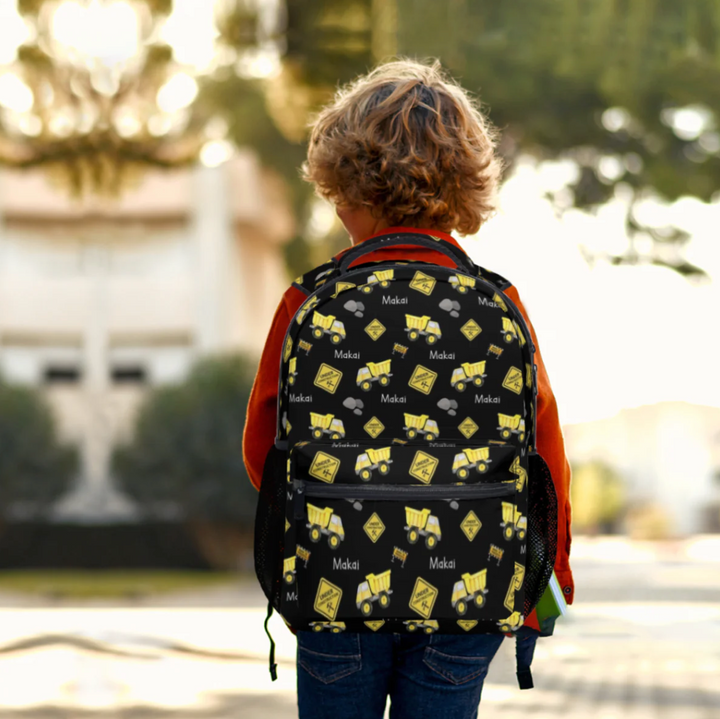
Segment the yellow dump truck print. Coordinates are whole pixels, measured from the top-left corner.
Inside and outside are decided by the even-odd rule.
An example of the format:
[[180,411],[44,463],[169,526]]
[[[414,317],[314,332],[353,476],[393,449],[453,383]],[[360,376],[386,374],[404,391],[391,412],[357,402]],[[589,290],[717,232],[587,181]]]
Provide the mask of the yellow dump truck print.
[[333,344],[338,344],[346,337],[346,333],[343,322],[337,320],[334,315],[329,315],[325,316],[315,310],[313,314],[313,319],[310,325],[313,336],[317,339],[322,338],[325,334],[329,334]]
[[510,467],[510,471],[517,475],[516,480],[516,490],[520,493],[523,489],[528,477],[527,472],[521,465],[519,456],[516,456],[511,466]]
[[517,339],[516,327],[512,320],[506,317],[502,317],[502,330],[503,337],[506,343],[510,343]]
[[312,309],[318,304],[319,300],[317,297],[312,297],[305,303],[301,306],[296,316],[296,320],[298,324],[302,324],[308,312]]
[[463,275],[450,275],[449,281],[455,290],[462,294],[467,293],[470,289],[475,287],[476,283],[475,279],[471,277]]
[[310,539],[313,543],[317,543],[321,540],[323,535],[328,536],[328,544],[331,549],[337,549],[345,538],[345,534],[341,519],[338,515],[334,514],[333,510],[330,506],[323,509],[307,503],[308,521],[306,525],[310,530],[309,535]]
[[310,426],[313,438],[318,439],[322,438],[325,434],[330,435],[330,438],[335,440],[345,438],[345,432],[342,420],[338,419],[332,414],[323,415],[318,413],[310,412]]
[[389,286],[390,282],[394,277],[394,270],[391,269],[387,270],[380,270],[369,276],[367,280],[367,284],[360,286],[360,290],[367,295],[373,291],[373,285],[378,284],[382,287],[385,288]]
[[440,628],[437,620],[410,620],[403,622],[406,627],[408,632],[412,632],[420,630],[427,634],[432,634]]
[[346,630],[346,624],[343,622],[337,622],[333,621],[329,622],[321,622],[311,622],[309,626],[311,627],[312,631],[317,632],[325,631],[326,630],[336,634]]
[[502,297],[497,293],[496,292],[493,296],[493,300],[503,311],[507,312],[508,310],[507,306]]
[[513,325],[521,347],[525,345],[526,341],[523,333],[520,328],[520,327],[517,322],[513,321]]
[[473,574],[468,573],[464,573],[459,581],[454,584],[451,600],[452,606],[460,616],[465,615],[470,601],[473,601],[476,607],[480,608],[484,606],[485,602],[485,595],[489,592],[486,586],[487,576],[487,568]]
[[510,542],[516,534],[519,540],[524,540],[527,532],[527,517],[522,515],[515,504],[507,502],[502,502],[502,521],[500,526],[503,528],[503,537]]
[[525,422],[519,414],[512,416],[499,413],[498,418],[499,425],[497,429],[498,429],[503,440],[507,440],[514,434],[518,435],[518,438],[521,443],[525,438]]
[[390,470],[390,465],[393,461],[390,457],[391,447],[386,447],[377,449],[369,448],[366,452],[362,453],[357,457],[355,469],[356,474],[364,481],[370,481],[373,471],[377,469],[381,475],[387,475]]
[[468,362],[462,363],[461,367],[454,370],[451,379],[451,386],[462,393],[470,383],[477,387],[481,387],[487,374],[485,373],[486,361],[472,362]]
[[515,611],[515,593],[520,590],[524,581],[525,569],[524,565],[515,562],[515,571],[508,588],[504,602],[504,606],[511,612]]
[[377,382],[380,386],[385,387],[389,385],[391,375],[391,358],[378,363],[368,362],[366,366],[360,368],[357,375],[356,384],[364,391],[370,391],[374,382]]
[[428,415],[413,415],[408,413],[404,413],[405,424],[404,429],[408,439],[414,439],[419,435],[423,435],[426,440],[431,441],[439,436],[439,428],[436,421],[430,419]]
[[294,385],[297,374],[296,366],[297,362],[297,357],[293,357],[289,360],[288,369],[288,383],[290,386]]
[[497,622],[500,631],[504,633],[513,632],[520,628],[524,621],[524,617],[518,612],[514,612],[507,618]]
[[296,562],[296,556],[292,556],[284,560],[283,567],[283,577],[286,584],[292,584],[295,580],[296,570],[295,566]]
[[377,575],[373,574],[366,575],[366,581],[360,583],[358,587],[356,599],[356,605],[363,615],[367,617],[371,615],[373,610],[373,603],[377,602],[382,609],[386,609],[390,604],[390,595],[393,591],[390,589],[391,573],[391,569]]
[[485,473],[489,465],[492,461],[489,457],[489,447],[481,448],[467,448],[455,455],[452,471],[459,479],[464,480],[468,478],[471,469],[473,468],[479,473]]
[[406,518],[406,523],[407,539],[410,544],[416,544],[420,536],[425,537],[426,548],[431,549],[435,548],[442,537],[439,521],[437,517],[431,514],[431,509],[426,509],[418,510],[405,506]]
[[437,322],[431,320],[430,316],[417,316],[406,314],[406,330],[409,341],[416,341],[420,336],[424,336],[427,344],[432,345],[436,343],[442,336],[440,328]]

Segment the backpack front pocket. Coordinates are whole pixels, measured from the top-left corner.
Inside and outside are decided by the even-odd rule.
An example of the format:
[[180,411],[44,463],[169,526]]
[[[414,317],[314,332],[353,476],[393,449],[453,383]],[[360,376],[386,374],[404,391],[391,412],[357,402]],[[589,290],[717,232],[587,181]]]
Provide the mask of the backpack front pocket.
[[526,523],[516,504],[517,490],[514,480],[431,486],[417,485],[328,484],[296,479],[292,481],[291,527],[288,531],[296,553],[284,561],[293,565],[292,581],[294,601],[284,608],[290,615],[313,618],[304,628],[337,632],[361,624],[374,630],[393,631],[506,631],[521,625],[522,589],[524,566],[518,559],[525,541]]

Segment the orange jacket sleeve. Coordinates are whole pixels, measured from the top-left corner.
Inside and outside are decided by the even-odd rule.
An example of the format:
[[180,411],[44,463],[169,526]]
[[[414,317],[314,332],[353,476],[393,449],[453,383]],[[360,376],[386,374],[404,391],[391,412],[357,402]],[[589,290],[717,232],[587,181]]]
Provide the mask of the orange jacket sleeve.
[[567,602],[572,604],[574,593],[574,585],[569,563],[569,557],[571,541],[571,517],[570,492],[571,470],[566,456],[563,436],[559,420],[557,405],[540,351],[536,333],[515,287],[510,287],[504,291],[516,305],[524,317],[529,328],[536,348],[535,361],[537,368],[538,389],[537,408],[537,435],[536,442],[537,450],[546,462],[551,472],[558,500],[558,530],[555,572]]
[[292,286],[284,295],[274,315],[262,354],[248,404],[242,446],[244,462],[251,481],[256,489],[260,489],[265,458],[274,442],[276,432],[278,389],[281,353],[285,334],[295,312],[305,298],[302,292]]

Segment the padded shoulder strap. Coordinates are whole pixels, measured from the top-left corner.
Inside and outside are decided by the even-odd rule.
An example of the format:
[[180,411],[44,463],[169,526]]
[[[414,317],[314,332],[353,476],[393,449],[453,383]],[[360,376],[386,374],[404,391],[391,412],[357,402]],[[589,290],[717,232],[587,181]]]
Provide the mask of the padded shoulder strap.
[[293,286],[302,291],[305,295],[309,295],[324,283],[329,275],[338,267],[334,260],[331,260],[309,271],[303,275],[295,279],[292,283]]
[[477,266],[477,275],[481,278],[497,286],[499,290],[503,291],[512,285],[511,282],[502,276],[483,267]]

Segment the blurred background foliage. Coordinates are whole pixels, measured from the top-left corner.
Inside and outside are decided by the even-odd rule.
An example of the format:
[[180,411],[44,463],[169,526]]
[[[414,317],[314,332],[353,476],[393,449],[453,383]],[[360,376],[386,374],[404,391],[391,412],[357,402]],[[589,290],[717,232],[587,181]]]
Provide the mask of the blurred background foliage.
[[50,410],[38,391],[34,389],[8,385],[0,379],[0,529],[6,519],[39,520],[46,519],[55,502],[70,489],[79,467],[78,451],[72,446],[61,444],[57,438],[55,422]]
[[597,460],[572,467],[571,501],[573,514],[573,529],[586,533],[595,534],[617,533],[621,530],[627,509],[626,482],[620,472],[605,462]]
[[246,410],[256,366],[242,357],[205,358],[197,364],[186,382],[181,385],[157,388],[151,391],[139,413],[134,438],[129,444],[116,448],[113,459],[113,471],[121,489],[136,501],[144,519],[148,521],[178,519],[186,524],[208,560],[216,567],[235,569],[242,553],[236,550],[246,548],[252,543],[247,533],[254,520],[256,492],[250,482],[243,462],[241,446]]
[[[47,27],[54,1],[24,0],[18,4],[33,32],[19,51],[15,69],[32,91],[34,100],[18,130],[6,116],[0,122],[0,161],[22,167],[44,165],[75,192],[118,192],[146,166],[170,167],[194,161],[210,143],[249,145],[287,181],[300,223],[297,237],[286,252],[292,276],[299,274],[316,258],[345,244],[345,237],[330,233],[319,246],[307,244],[307,226],[311,216],[311,191],[299,178],[308,121],[338,86],[390,56],[436,57],[468,88],[477,93],[503,133],[501,151],[510,166],[525,152],[542,159],[570,158],[578,168],[575,178],[551,196],[559,213],[574,206],[591,212],[618,194],[628,201],[627,229],[632,241],[622,254],[605,253],[602,258],[620,264],[652,263],[667,266],[687,276],[703,277],[703,270],[684,259],[682,250],[689,238],[681,228],[645,226],[634,213],[636,203],[649,195],[670,201],[687,194],[709,201],[720,186],[720,137],[717,124],[720,96],[720,6],[712,0],[581,0],[518,0],[512,3],[482,3],[466,0],[330,0],[226,0],[216,3],[217,49],[215,61],[188,81],[189,68],[177,60],[161,31],[172,1],[132,0],[141,27],[139,48],[131,58],[120,57],[112,73],[91,68],[52,41]],[[163,106],[163,92],[173,81],[186,96],[180,107]]]

